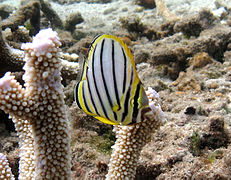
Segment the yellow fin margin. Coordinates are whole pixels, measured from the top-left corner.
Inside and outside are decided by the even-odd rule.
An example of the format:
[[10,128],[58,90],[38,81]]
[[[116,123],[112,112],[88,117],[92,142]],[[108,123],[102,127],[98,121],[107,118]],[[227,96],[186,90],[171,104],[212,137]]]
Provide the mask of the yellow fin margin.
[[118,122],[114,122],[105,118],[99,116],[95,116],[93,117],[99,120],[104,123],[112,125],[118,125],[119,123]]

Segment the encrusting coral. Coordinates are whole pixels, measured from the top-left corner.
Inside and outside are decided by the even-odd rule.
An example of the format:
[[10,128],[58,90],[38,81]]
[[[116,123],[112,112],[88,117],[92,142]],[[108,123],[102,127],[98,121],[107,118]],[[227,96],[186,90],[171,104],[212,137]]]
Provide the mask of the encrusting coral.
[[[25,82],[25,89],[18,83],[10,73],[6,73],[4,77],[0,79],[0,108],[12,116],[19,133],[19,138],[21,134],[20,131],[26,131],[30,137],[30,132],[32,132],[30,139],[23,140],[31,149],[26,148],[28,152],[23,149],[20,155],[23,154],[23,157],[30,159],[33,165],[33,151],[34,149],[35,161],[35,171],[33,177],[33,166],[31,167],[32,171],[30,177],[21,177],[28,179],[71,179],[70,148],[70,136],[68,131],[69,129],[66,115],[63,90],[60,74],[60,51],[59,47],[61,44],[56,32],[55,32],[50,29],[42,30],[33,38],[33,43],[27,43],[22,45],[22,49],[25,50],[25,59],[26,63],[24,67],[25,71],[23,78]],[[27,168],[23,169],[20,166],[20,173],[23,173],[28,170]],[[24,147],[21,143],[20,147]]]
[[159,97],[156,91],[149,87],[147,91],[146,91],[149,101],[150,110],[142,115],[143,120],[142,122],[126,126],[114,126],[113,130],[116,134],[117,139],[114,146],[112,148],[113,150],[112,155],[110,160],[108,173],[106,176],[106,180],[125,180],[134,179],[136,174],[137,162],[139,158],[142,149],[151,139],[152,133],[156,131],[165,121],[164,114],[158,102]]
[[11,172],[11,167],[10,169],[9,164],[7,160],[5,155],[1,153],[0,154],[0,179],[3,180],[14,180],[14,177],[12,173]]

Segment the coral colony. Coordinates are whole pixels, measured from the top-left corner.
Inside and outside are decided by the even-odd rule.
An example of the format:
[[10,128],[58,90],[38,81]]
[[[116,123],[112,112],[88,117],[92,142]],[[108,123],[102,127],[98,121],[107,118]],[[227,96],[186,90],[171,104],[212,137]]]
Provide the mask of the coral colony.
[[13,180],[14,178],[13,173],[12,175],[11,168],[9,166],[9,164],[7,160],[5,155],[1,153],[0,154],[0,179],[3,180]]
[[25,52],[25,58],[26,63],[24,67],[25,71],[23,78],[25,82],[25,89],[20,85],[8,71],[3,78],[0,79],[0,108],[10,115],[13,119],[20,139],[20,172],[19,179],[54,179],[62,177],[62,179],[71,179],[70,150],[70,138],[67,119],[65,111],[63,88],[61,81],[60,72],[59,47],[61,44],[56,32],[55,32],[50,29],[41,30],[34,38],[32,43],[27,43],[22,45],[22,48]]
[[[10,115],[12,118],[19,136],[20,156],[19,179],[71,179],[70,134],[66,115],[63,90],[60,74],[60,51],[59,47],[61,44],[56,32],[50,29],[46,29],[40,31],[33,39],[32,43],[23,44],[22,48],[25,52],[25,59],[26,63],[24,67],[25,73],[23,77],[25,83],[23,88],[8,71],[0,80],[0,108]],[[134,179],[138,160],[142,147],[149,142],[152,134],[165,120],[164,116],[158,101],[158,94],[150,88],[146,92],[149,101],[150,111],[143,115],[144,120],[142,122],[125,126],[114,126],[114,130],[117,138],[115,145],[112,147],[113,151],[109,165],[109,170],[106,179]],[[14,179],[7,162],[5,155],[0,154],[0,179]]]
[[124,180],[134,179],[136,174],[137,162],[139,158],[142,148],[150,141],[152,133],[156,131],[166,120],[163,112],[158,102],[159,97],[156,91],[149,87],[146,93],[148,97],[149,101],[149,105],[152,111],[147,113],[143,116],[144,120],[139,123],[126,126],[114,126],[113,130],[116,134],[117,139],[114,146],[112,147],[113,151],[110,160],[108,173],[106,177],[107,180],[112,180],[110,179],[119,180]]

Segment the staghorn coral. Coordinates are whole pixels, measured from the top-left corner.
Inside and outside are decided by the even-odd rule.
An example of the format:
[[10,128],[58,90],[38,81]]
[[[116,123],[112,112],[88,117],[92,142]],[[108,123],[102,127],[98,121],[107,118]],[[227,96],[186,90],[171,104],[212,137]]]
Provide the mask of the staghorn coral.
[[[0,75],[1,77],[4,73],[5,72],[11,68],[15,69],[17,71],[21,70],[23,63],[22,58],[23,60],[23,54],[21,53],[16,53],[19,55],[15,56],[14,55],[14,54],[10,47],[9,46],[5,41],[3,37],[1,29],[0,30],[0,60],[1,58],[0,64],[1,68],[0,71]],[[20,60],[21,58],[21,62]]]
[[40,9],[49,21],[52,27],[57,27],[61,29],[63,28],[63,23],[62,21],[56,12],[52,9],[50,3],[47,1],[41,0],[37,0],[35,1],[29,1],[22,6],[12,14],[12,15],[0,22],[0,25],[2,29],[11,28],[12,32],[13,31],[17,30],[20,25],[24,25],[27,20],[30,20],[29,24],[28,22],[27,24],[30,30],[30,35],[35,35],[40,29]]
[[[30,179],[35,176],[35,164],[34,145],[34,137],[32,133],[32,127],[28,120],[20,118],[12,117],[13,122],[14,122],[17,133],[19,137],[19,142],[20,152],[19,157],[20,155],[20,160],[19,175],[19,179],[25,179],[23,178]],[[16,84],[16,81],[12,75],[11,77],[9,72],[6,76],[9,76],[9,80],[15,82]],[[21,89],[20,85],[17,83],[19,85],[17,89]]]
[[[16,127],[19,131],[19,138],[26,138],[21,135],[20,137],[20,130],[24,131],[28,133],[29,139],[23,140],[31,149],[27,148],[21,149],[23,151],[20,154],[22,159],[24,158],[29,158],[20,161],[25,161],[25,169],[20,167],[20,173],[25,173],[28,169],[26,163],[31,162],[33,165],[33,150],[35,155],[35,172],[33,172],[33,166],[30,168],[31,172],[30,177],[26,177],[26,179],[56,179],[62,177],[62,179],[71,179],[70,160],[70,140],[68,124],[65,109],[63,87],[61,83],[60,70],[61,69],[59,55],[60,57],[60,51],[59,47],[61,44],[56,32],[55,32],[50,29],[42,30],[35,36],[32,43],[23,44],[21,48],[25,50],[25,59],[26,63],[24,67],[25,71],[23,78],[25,82],[25,89],[20,85],[8,71],[3,78],[0,79],[0,108],[13,117]],[[30,137],[30,127],[32,129],[32,133]],[[29,138],[33,136],[34,141]],[[22,143],[20,146],[23,147]]]
[[[1,76],[7,71],[10,69],[14,69],[14,71],[20,71],[25,63],[24,58],[24,52],[18,49],[11,48],[6,42],[3,37],[2,32],[0,29],[0,59],[2,60],[0,63],[0,64],[2,67],[0,70],[0,76]],[[74,54],[68,55],[70,54],[66,54],[62,53],[60,55],[61,64],[62,68],[61,73],[62,71],[62,76],[65,78],[75,79],[78,72],[80,68],[79,67],[79,63],[76,62],[77,58],[78,60],[78,55]]]
[[10,169],[9,164],[5,155],[1,153],[0,154],[0,180],[14,180],[14,177],[12,173],[11,172],[11,167]]
[[114,126],[113,130],[116,134],[117,139],[114,146],[112,147],[113,149],[112,155],[110,160],[108,173],[106,177],[107,180],[123,180],[134,179],[136,174],[137,162],[139,158],[142,148],[150,141],[152,133],[156,131],[160,126],[161,124],[165,122],[165,118],[160,106],[158,102],[158,94],[150,87],[146,93],[148,94],[150,110],[141,116],[146,120],[139,123],[134,124],[126,126]]
[[158,14],[160,15],[165,19],[168,21],[178,21],[180,18],[174,14],[170,11],[169,10],[166,6],[164,2],[164,0],[155,0],[156,8],[157,6]]
[[56,27],[57,29],[57,27],[61,29],[63,29],[63,23],[61,19],[58,15],[54,9],[53,10],[49,1],[39,0],[41,7],[41,9],[46,17],[50,22],[52,27]]
[[14,13],[8,18],[0,22],[0,25],[2,29],[11,28],[12,31],[14,31],[18,29],[18,26],[23,25],[29,18],[30,20],[30,24],[31,24],[33,28],[33,32],[32,33],[33,35],[37,33],[39,31],[40,27],[40,3],[36,1],[33,1],[21,7]]

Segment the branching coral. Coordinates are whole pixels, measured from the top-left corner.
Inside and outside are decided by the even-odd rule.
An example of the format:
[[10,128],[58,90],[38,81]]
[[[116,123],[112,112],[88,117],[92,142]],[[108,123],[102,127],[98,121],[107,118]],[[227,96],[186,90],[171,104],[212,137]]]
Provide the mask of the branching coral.
[[[50,29],[40,31],[34,38],[32,43],[23,44],[22,48],[25,52],[25,73],[23,77],[25,83],[23,88],[10,73],[6,73],[4,77],[0,79],[0,108],[10,115],[13,119],[20,138],[20,162],[20,179],[71,179],[70,160],[70,139],[68,129],[68,124],[65,110],[63,88],[61,82],[60,72],[61,68],[60,51],[59,47],[61,44],[56,32]],[[115,126],[114,131],[116,132],[117,140],[113,148],[113,152],[109,166],[109,171],[106,179],[131,179],[135,177],[137,163],[141,150],[145,144],[149,142],[152,134],[165,120],[161,109],[158,103],[158,94],[150,88],[147,92],[149,100],[149,108],[140,115],[144,121],[132,125],[124,126]]]
[[39,2],[35,1],[33,1],[21,7],[14,13],[8,18],[0,22],[0,25],[2,29],[9,28],[11,28],[13,32],[14,31],[19,28],[18,27],[18,26],[23,25],[29,18],[30,20],[30,22],[34,29],[34,33],[36,34],[39,30],[40,26],[40,6]]
[[[20,160],[19,175],[19,179],[24,179],[22,178],[31,179],[35,174],[35,164],[34,145],[34,140],[32,132],[32,128],[28,120],[24,119],[18,118],[13,117],[12,119],[15,125],[16,130],[20,140],[19,142],[20,152]],[[12,78],[14,77],[12,76],[11,76]]]
[[156,5],[158,12],[159,16],[160,15],[168,21],[176,21],[180,19],[179,17],[174,14],[170,11],[169,10],[166,6],[164,2],[164,0],[155,0]]
[[[14,55],[11,50],[11,49],[7,43],[4,40],[1,29],[0,31],[0,60],[1,58],[0,64],[1,68],[0,72],[0,76],[2,76],[8,69],[13,68],[15,71],[20,70],[21,70],[22,67],[24,62],[22,61],[23,57],[23,53],[17,53],[17,56],[14,56]],[[21,62],[20,60],[21,58]]]
[[165,118],[160,106],[158,103],[158,94],[153,90],[150,87],[147,92],[146,92],[148,96],[149,100],[150,111],[145,113],[142,118],[146,120],[139,123],[126,126],[114,126],[114,130],[116,134],[117,139],[113,147],[113,152],[110,161],[109,166],[109,170],[106,179],[111,180],[123,180],[134,179],[136,174],[137,162],[139,158],[142,149],[150,140],[152,133],[156,131],[160,126],[161,124],[165,122]]
[[[20,71],[25,63],[24,56],[24,52],[18,49],[11,48],[6,42],[3,37],[2,32],[0,29],[0,57],[1,61],[0,64],[2,67],[0,70],[0,76],[2,76],[2,73],[7,71],[6,70],[12,69],[15,71]],[[75,62],[78,58],[79,57],[75,54],[71,55],[62,53],[60,53],[60,57],[62,69],[61,68],[62,76],[65,78],[75,79],[77,74],[79,70],[79,63]]]
[[14,177],[12,173],[11,172],[11,168],[10,168],[7,160],[5,155],[0,153],[0,179],[3,180],[14,180]]
[[2,29],[9,28],[13,31],[15,31],[20,25],[24,25],[24,23],[28,20],[30,20],[29,26],[30,32],[31,35],[35,35],[39,31],[40,27],[40,10],[43,12],[46,17],[50,22],[53,28],[54,27],[58,27],[61,29],[63,28],[63,24],[62,21],[56,12],[52,9],[50,3],[47,1],[41,0],[37,1],[27,1],[29,2],[22,6],[18,9],[18,10],[11,14],[11,16],[4,20],[0,22],[0,25]]
[[[22,87],[14,78],[10,73],[6,73],[4,77],[0,79],[0,108],[13,117],[15,123],[19,133],[19,137],[24,138],[25,134],[19,131],[27,131],[28,135],[28,139],[21,139],[26,143],[26,147],[22,143],[20,147],[25,147],[21,149],[21,158],[28,158],[28,160],[24,159],[25,164],[31,160],[32,164],[33,164],[33,149],[35,154],[35,173],[33,177],[33,166],[29,169],[32,170],[30,177],[25,179],[56,179],[61,177],[64,179],[70,179],[71,175],[70,164],[70,138],[68,130],[68,124],[65,109],[63,87],[61,83],[60,70],[61,69],[59,55],[60,57],[60,51],[59,47],[61,44],[56,32],[49,29],[46,30],[41,30],[40,33],[35,36],[32,43],[23,44],[21,48],[25,50],[25,59],[26,63],[24,67],[25,71],[23,78],[25,82],[25,88]],[[25,173],[29,168],[25,165],[25,168],[20,168],[20,173]],[[32,134],[30,134],[30,127],[32,130]],[[34,138],[34,142],[30,139]]]

